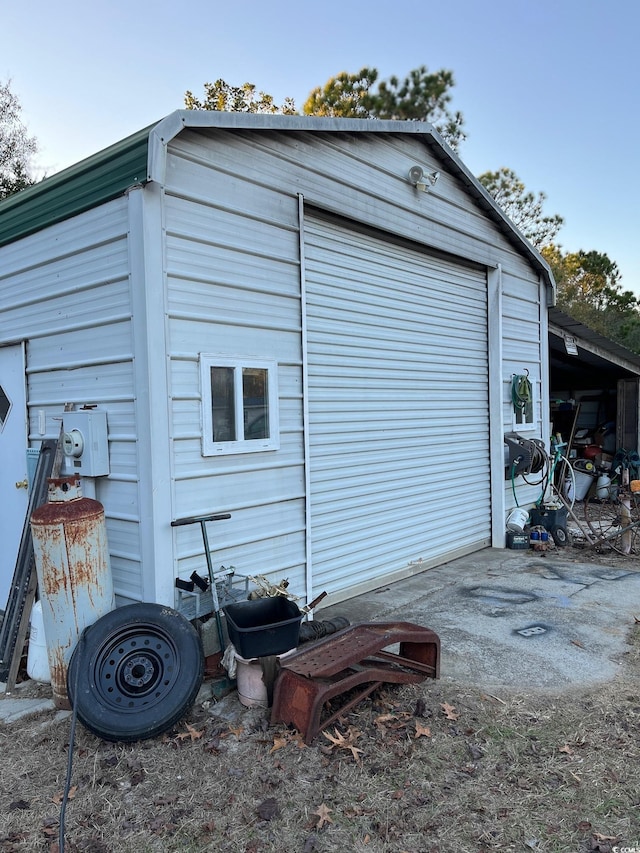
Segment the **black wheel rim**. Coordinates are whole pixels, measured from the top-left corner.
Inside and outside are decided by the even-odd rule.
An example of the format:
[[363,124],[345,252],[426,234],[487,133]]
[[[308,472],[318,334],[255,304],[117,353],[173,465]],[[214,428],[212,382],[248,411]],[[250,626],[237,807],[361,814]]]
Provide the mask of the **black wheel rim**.
[[156,626],[145,625],[126,629],[107,639],[97,651],[92,662],[92,675],[97,693],[105,704],[123,713],[135,713],[162,702],[171,692],[180,672],[179,653],[170,635]]

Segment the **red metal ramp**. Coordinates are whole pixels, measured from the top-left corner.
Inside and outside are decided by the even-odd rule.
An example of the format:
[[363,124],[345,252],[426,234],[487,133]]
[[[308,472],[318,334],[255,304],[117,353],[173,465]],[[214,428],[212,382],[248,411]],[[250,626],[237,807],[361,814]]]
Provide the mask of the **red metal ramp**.
[[[271,723],[284,722],[294,725],[303,736],[306,743],[310,743],[321,730],[329,726],[342,714],[350,710],[383,683],[416,683],[428,678],[438,678],[440,663],[440,639],[431,629],[406,622],[383,622],[379,623],[357,623],[296,652],[283,661],[275,683]],[[362,689],[348,697],[338,710],[324,720],[321,715],[328,700],[352,691],[362,685]],[[388,651],[388,647],[399,644],[399,653]]]

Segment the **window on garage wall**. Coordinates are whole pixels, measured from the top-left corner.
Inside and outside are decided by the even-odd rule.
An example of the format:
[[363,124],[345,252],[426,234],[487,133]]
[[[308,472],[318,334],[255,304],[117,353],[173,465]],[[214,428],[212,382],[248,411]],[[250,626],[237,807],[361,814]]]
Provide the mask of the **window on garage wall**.
[[207,354],[200,354],[203,419],[203,456],[279,449],[279,438],[277,378],[277,362],[262,360],[224,357]]

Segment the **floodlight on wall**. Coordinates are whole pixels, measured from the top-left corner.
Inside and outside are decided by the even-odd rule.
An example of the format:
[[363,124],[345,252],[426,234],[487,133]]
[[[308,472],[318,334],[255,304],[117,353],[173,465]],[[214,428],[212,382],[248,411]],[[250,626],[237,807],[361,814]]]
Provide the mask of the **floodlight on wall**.
[[438,171],[429,172],[425,173],[421,166],[415,165],[410,168],[408,176],[409,182],[419,190],[427,193],[436,184],[440,176]]

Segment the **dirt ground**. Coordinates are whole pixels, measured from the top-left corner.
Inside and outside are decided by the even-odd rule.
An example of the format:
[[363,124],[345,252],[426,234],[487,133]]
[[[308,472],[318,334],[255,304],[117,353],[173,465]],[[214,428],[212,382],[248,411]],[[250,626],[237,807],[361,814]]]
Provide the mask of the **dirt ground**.
[[[296,732],[283,725],[271,726],[267,709],[241,707],[234,692],[220,700],[197,701],[184,720],[162,737],[133,744],[113,744],[98,739],[78,724],[75,733],[68,801],[64,797],[71,730],[70,716],[50,712],[0,728],[2,767],[0,786],[0,850],[12,853],[23,851],[59,851],[60,822],[65,830],[64,850],[74,853],[217,851],[221,853],[324,853],[328,851],[375,853],[488,853],[492,851],[535,851],[561,853],[640,851],[640,625],[630,625],[628,643],[616,679],[592,689],[561,692],[490,692],[445,680],[381,689],[306,747]],[[629,565],[622,556],[593,554],[577,546],[565,550],[565,558]],[[19,689],[23,695],[48,692],[49,688],[29,682]]]

